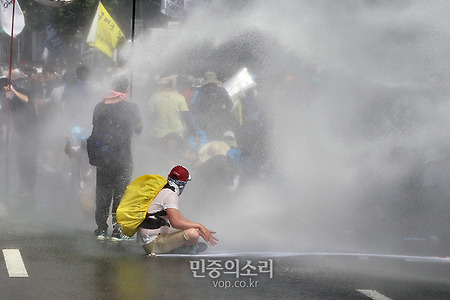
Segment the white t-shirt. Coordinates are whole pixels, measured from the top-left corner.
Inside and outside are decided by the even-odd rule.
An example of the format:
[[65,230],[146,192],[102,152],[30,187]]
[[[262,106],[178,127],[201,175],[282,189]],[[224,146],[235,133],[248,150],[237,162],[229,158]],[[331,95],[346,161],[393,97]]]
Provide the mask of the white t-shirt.
[[[172,189],[165,188],[160,191],[153,200],[148,209],[148,213],[153,213],[170,208],[178,209],[178,199],[179,201],[178,193],[171,190]],[[160,234],[168,234],[170,227],[168,226],[163,226],[157,229],[148,229],[139,227],[137,231],[137,241],[140,245],[144,245],[149,243],[153,241]],[[161,216],[168,222],[169,221],[167,216]]]

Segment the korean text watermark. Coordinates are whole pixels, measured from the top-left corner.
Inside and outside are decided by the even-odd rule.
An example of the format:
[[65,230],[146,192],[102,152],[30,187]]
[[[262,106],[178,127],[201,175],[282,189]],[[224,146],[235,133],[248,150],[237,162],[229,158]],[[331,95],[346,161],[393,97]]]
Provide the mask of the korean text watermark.
[[[255,280],[260,276],[264,276],[267,278],[273,278],[273,259],[252,261],[254,260],[248,260],[242,261],[238,259],[232,259],[224,261],[219,259],[201,259],[197,260],[189,261],[193,277],[198,278],[205,278],[218,279],[213,281],[213,286],[215,287],[227,289],[228,288],[253,288],[258,287],[259,280]],[[221,276],[229,278],[230,276],[235,280],[218,280]]]

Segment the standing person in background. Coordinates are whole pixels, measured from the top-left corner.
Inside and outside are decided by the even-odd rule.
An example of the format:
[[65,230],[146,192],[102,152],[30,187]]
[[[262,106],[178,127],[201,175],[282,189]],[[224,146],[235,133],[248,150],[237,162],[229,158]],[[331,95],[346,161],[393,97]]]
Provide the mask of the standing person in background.
[[183,137],[185,130],[185,126],[183,118],[183,114],[189,111],[185,98],[176,90],[176,76],[171,76],[160,79],[161,90],[152,95],[147,105],[149,110],[153,117],[153,125],[154,135],[158,138],[162,138],[171,133],[175,133]]
[[184,137],[187,126],[189,110],[185,99],[176,89],[176,76],[161,78],[160,83],[163,89],[153,94],[147,105],[152,117],[153,129],[154,135],[159,142],[158,144],[162,146],[162,141],[165,136],[173,133],[177,134],[181,137]]
[[268,134],[265,114],[261,106],[261,100],[258,98],[257,87],[255,86],[240,95],[241,121],[241,125],[237,133],[237,140],[239,145],[244,151],[247,157],[252,159],[252,163],[245,168],[246,173],[251,176],[247,176],[248,180],[254,176],[250,174],[264,174],[263,170],[268,159],[268,150],[267,146],[268,142]]
[[35,105],[32,98],[24,88],[26,82],[25,75],[17,69],[12,71],[11,76],[11,85],[7,85],[7,78],[2,84],[5,91],[5,99],[1,109],[4,110],[9,106],[11,114],[13,129],[14,133],[12,143],[17,162],[20,180],[18,191],[20,197],[31,197],[36,183],[37,171],[37,159],[39,140],[39,124]]
[[89,128],[90,120],[94,103],[93,101],[96,96],[93,88],[88,82],[90,74],[89,68],[85,66],[79,66],[76,70],[74,79],[70,80],[70,75],[65,89],[62,95],[60,106],[63,115],[68,123],[67,126],[67,130],[75,126],[80,126],[84,128]]
[[55,88],[60,85],[60,78],[59,74],[56,73],[54,68],[50,66],[44,66],[43,71],[42,70],[43,78],[43,79],[44,101],[48,101],[53,90]]
[[[55,101],[52,95],[56,90],[57,92],[62,84],[60,75],[54,72],[53,68],[46,66],[44,69],[42,74],[43,82],[41,82],[42,91],[44,96],[40,100],[38,110],[38,115],[40,124],[40,128],[42,133],[41,138],[41,151],[39,155],[40,164],[46,171],[53,172],[58,169],[59,159],[58,157],[61,153],[61,138],[66,132],[65,128],[61,125],[60,101]],[[39,87],[35,86],[35,91],[39,91]],[[34,101],[38,100],[33,97]]]
[[232,101],[227,91],[222,87],[221,83],[217,78],[216,73],[212,72],[206,72],[199,91],[192,103],[191,110],[195,117],[195,121],[196,129],[204,131],[210,140],[218,140],[222,138],[225,131],[234,131],[237,124],[236,124],[235,119],[231,112],[233,105]]
[[[111,205],[113,231],[111,237],[111,241],[119,241],[127,238],[120,230],[116,220],[116,210],[124,194],[126,187],[130,183],[133,170],[133,162],[131,148],[131,139],[134,133],[140,134],[142,130],[142,124],[141,115],[137,103],[127,102],[127,95],[129,87],[129,82],[127,76],[121,75],[113,80],[110,93],[104,100],[96,105],[94,110],[92,123],[93,127],[91,136],[88,140],[88,153],[89,151],[89,140],[92,137],[98,137],[104,141],[102,148],[108,150],[103,153],[102,162],[97,164],[96,191],[96,203],[95,220],[98,228],[94,231],[98,240],[105,240],[107,237],[107,230],[108,226],[107,221]],[[89,158],[91,162],[91,153],[89,153]]]
[[38,105],[36,104],[42,104],[44,101],[44,91],[42,78],[42,74],[40,73],[35,69],[31,69],[28,74],[26,90],[30,93],[29,94],[33,99],[37,107]]

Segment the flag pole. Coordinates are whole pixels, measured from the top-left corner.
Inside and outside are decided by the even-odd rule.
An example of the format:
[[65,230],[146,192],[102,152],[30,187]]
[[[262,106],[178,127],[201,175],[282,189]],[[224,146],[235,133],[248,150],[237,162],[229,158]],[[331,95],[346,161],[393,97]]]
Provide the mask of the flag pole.
[[12,63],[13,49],[13,45],[14,27],[15,7],[16,0],[13,0],[13,6],[12,17],[11,34],[10,51],[10,56],[9,73],[9,85],[11,85],[11,77]]
[[[5,143],[6,149],[5,175],[5,196],[9,195],[8,194],[9,178],[9,153],[10,143],[11,121],[11,112],[10,103],[8,99],[7,100],[7,114],[6,139]],[[13,0],[13,6],[12,21],[11,30],[10,53],[9,73],[8,84],[10,88],[11,86],[11,75],[12,67],[13,45],[14,22],[15,10],[15,6],[16,0]]]
[[[134,43],[135,34],[135,30],[136,10],[136,0],[133,0],[132,13],[131,35],[131,54],[130,58],[132,61],[133,57]],[[130,78],[129,93],[129,97],[132,101],[133,74],[133,62],[132,65],[130,73]]]
[[132,22],[131,26],[132,24],[131,39],[133,43],[135,36],[135,29],[136,13],[136,0],[133,0],[132,17]]

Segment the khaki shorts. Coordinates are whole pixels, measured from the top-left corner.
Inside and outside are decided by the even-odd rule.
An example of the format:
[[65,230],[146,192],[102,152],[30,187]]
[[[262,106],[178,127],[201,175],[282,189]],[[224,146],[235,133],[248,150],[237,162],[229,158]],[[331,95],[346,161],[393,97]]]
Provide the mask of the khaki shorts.
[[149,243],[143,246],[147,254],[153,253],[168,253],[173,250],[186,244],[189,238],[185,231],[177,231],[162,235],[159,235],[156,239]]

